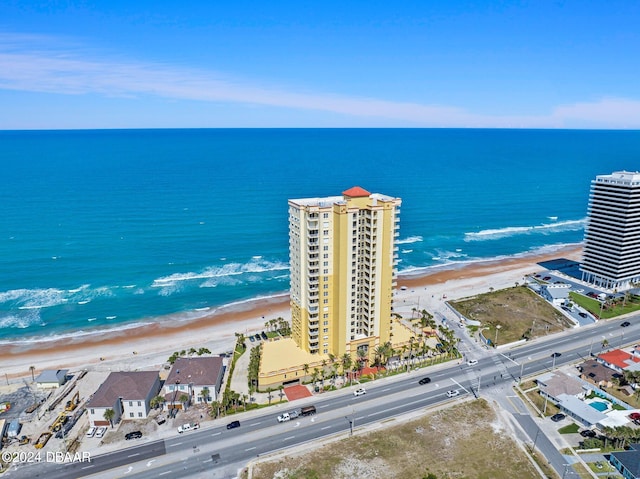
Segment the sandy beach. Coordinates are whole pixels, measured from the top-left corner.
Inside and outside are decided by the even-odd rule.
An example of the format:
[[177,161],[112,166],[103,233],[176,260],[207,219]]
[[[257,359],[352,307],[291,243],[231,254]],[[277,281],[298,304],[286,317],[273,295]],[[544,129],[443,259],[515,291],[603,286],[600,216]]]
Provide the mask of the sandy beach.
[[[32,344],[22,343],[0,347],[0,363],[6,380],[30,376],[30,366],[35,366],[37,375],[40,370],[65,368],[74,369],[135,370],[161,366],[173,352],[185,349],[206,347],[215,354],[231,350],[235,341],[235,333],[254,333],[265,329],[265,321],[281,317],[290,321],[289,296],[284,294],[273,298],[262,299],[222,308],[203,318],[187,321],[161,321],[154,324],[108,333],[58,341],[39,341]],[[442,308],[445,300],[461,298],[488,291],[512,286],[517,282],[522,283],[524,276],[542,270],[539,262],[559,258],[579,260],[582,250],[581,246],[572,246],[546,254],[535,254],[496,261],[477,262],[461,267],[436,270],[423,275],[399,276],[395,311],[403,314],[410,313],[413,308],[436,311]]]

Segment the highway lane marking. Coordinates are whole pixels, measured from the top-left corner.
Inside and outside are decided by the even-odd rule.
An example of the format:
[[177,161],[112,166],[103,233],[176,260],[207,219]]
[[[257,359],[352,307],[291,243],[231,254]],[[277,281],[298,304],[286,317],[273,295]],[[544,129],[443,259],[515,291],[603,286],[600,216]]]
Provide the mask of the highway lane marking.
[[167,471],[165,472],[158,473],[159,476],[169,474],[173,471]]
[[140,455],[140,453],[137,453],[129,455],[126,457],[134,457]]
[[214,436],[222,434],[220,433],[222,432],[219,432],[211,434],[211,436]]
[[209,459],[202,461],[204,463],[213,462],[213,459],[209,458]]
[[250,448],[244,450],[246,451],[250,451],[256,449],[256,447],[252,447]]
[[87,466],[81,467],[81,469],[86,469],[94,467],[93,465],[91,465]]
[[331,426],[324,426],[326,427],[322,427],[321,430],[325,430],[331,428]]
[[261,424],[261,422],[256,422],[258,423],[253,423],[249,425],[251,426],[255,426]]
[[386,388],[381,390],[383,391],[381,392],[385,392],[390,390],[392,388]]
[[291,437],[284,438],[283,441],[285,441],[290,440],[295,438],[295,436],[289,436]]
[[183,442],[180,442],[176,443],[167,445],[171,447],[175,446],[183,444],[181,443]]

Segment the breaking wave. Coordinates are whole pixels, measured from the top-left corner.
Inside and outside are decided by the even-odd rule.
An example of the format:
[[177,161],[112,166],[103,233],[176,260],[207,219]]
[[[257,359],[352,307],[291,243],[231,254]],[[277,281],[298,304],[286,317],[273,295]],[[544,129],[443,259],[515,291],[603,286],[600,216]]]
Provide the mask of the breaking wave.
[[583,229],[586,223],[586,218],[579,220],[572,220],[532,226],[514,227],[509,227],[494,229],[488,229],[476,232],[465,233],[464,241],[482,241],[499,239],[518,235],[541,234],[547,234],[568,231],[574,231]]

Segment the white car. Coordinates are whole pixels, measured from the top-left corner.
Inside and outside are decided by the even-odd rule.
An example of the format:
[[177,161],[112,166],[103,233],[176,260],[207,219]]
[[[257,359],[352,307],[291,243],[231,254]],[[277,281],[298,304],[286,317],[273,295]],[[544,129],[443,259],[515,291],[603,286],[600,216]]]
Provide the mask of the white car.
[[455,397],[459,395],[459,391],[457,390],[450,390],[446,392],[447,396],[447,397],[451,398]]
[[289,414],[285,412],[277,417],[277,421],[282,423],[283,422],[289,421],[291,418]]
[[467,365],[470,366],[476,365],[478,362],[478,360],[474,359],[472,359],[467,361]]
[[353,393],[355,397],[361,396],[366,394],[366,390],[364,388],[360,388],[356,390],[355,389],[354,393]]
[[95,437],[100,438],[102,438],[105,434],[107,431],[107,427],[103,427],[105,426],[98,428],[95,434]]
[[90,438],[95,436],[94,435],[96,434],[97,428],[93,426],[91,426],[88,430],[86,434],[86,437]]

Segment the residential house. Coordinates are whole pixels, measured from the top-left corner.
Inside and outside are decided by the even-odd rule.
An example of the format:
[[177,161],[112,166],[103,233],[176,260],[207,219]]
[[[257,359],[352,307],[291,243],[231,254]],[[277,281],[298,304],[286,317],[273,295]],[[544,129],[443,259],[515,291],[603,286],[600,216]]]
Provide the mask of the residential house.
[[66,383],[68,370],[66,369],[61,370],[44,370],[35,380],[37,387],[45,389],[48,388],[57,388]]
[[612,452],[609,459],[611,463],[622,475],[626,479],[640,479],[640,444],[630,444],[630,450]]
[[178,358],[173,365],[164,385],[164,396],[168,408],[184,409],[189,403],[207,403],[218,400],[224,374],[224,365],[223,358],[218,356],[200,357]]
[[621,349],[617,349],[598,355],[596,358],[598,362],[620,373],[624,373],[625,370],[637,370],[640,366],[640,357],[631,354]]
[[617,378],[623,377],[621,373],[617,372],[598,361],[592,359],[586,361],[577,367],[581,374],[581,378],[599,387],[609,388],[613,386],[613,381]]
[[122,420],[133,420],[147,417],[151,409],[150,405],[151,399],[157,395],[160,389],[159,371],[137,371],[135,372],[112,372],[88,401],[86,407],[89,413],[89,421],[92,426],[102,426],[109,425],[109,421],[104,416],[106,411],[110,409],[114,411],[113,424]]

